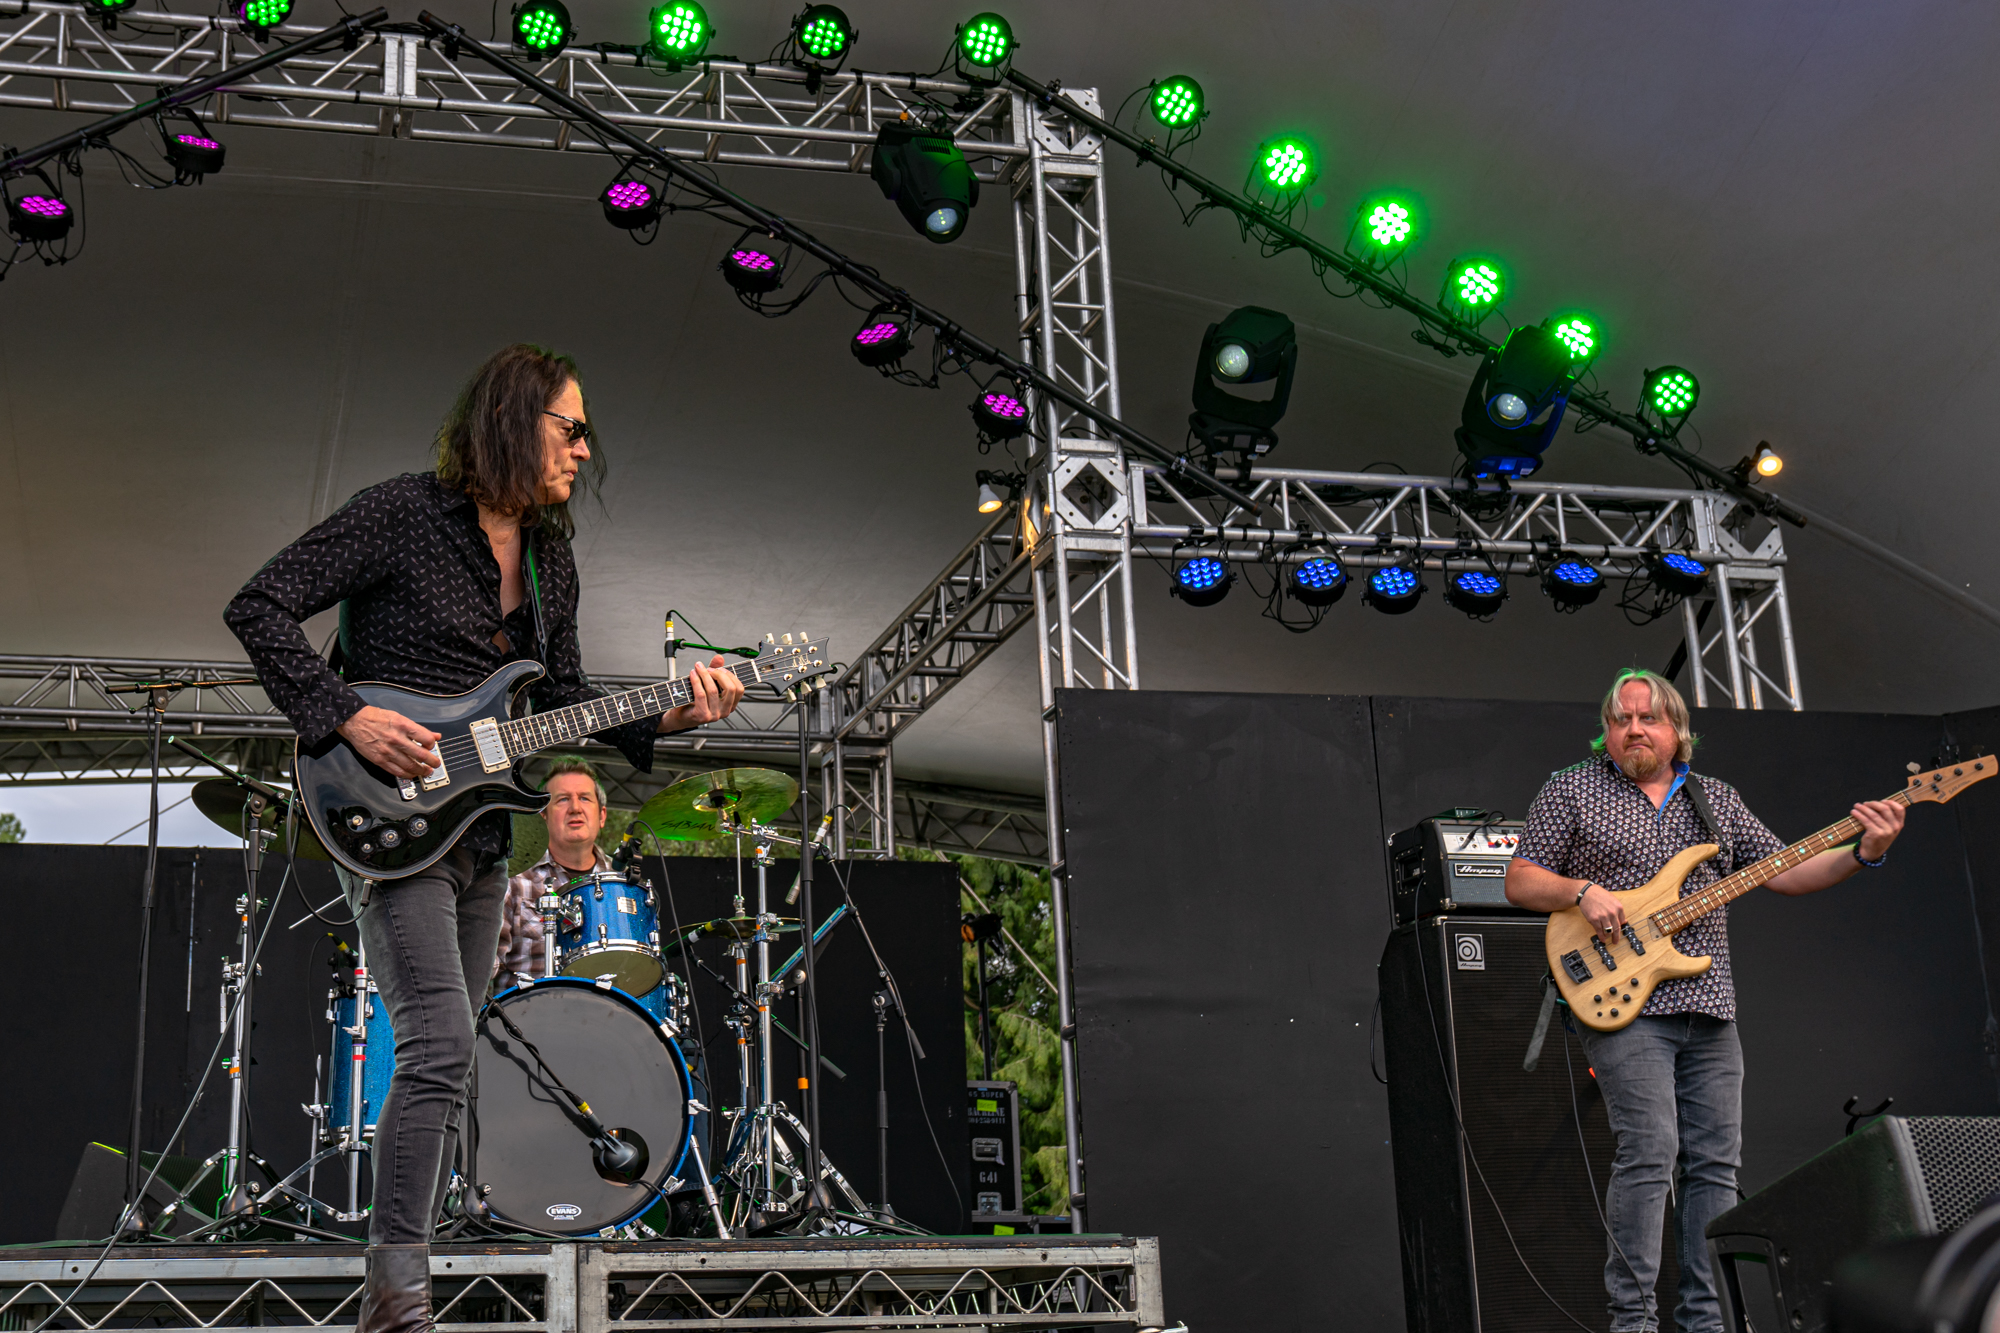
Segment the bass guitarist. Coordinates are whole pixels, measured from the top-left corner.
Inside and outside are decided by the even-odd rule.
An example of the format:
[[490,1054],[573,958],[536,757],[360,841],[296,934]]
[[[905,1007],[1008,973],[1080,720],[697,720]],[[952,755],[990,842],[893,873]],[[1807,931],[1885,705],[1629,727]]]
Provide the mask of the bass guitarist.
[[[1616,1149],[1604,1207],[1610,1233],[1605,1275],[1612,1333],[1649,1333],[1660,1326],[1654,1309],[1668,1186],[1674,1175],[1680,1280],[1675,1320],[1681,1333],[1721,1333],[1722,1319],[1705,1241],[1706,1225],[1737,1201],[1743,1071],[1724,907],[1700,917],[1675,938],[1680,953],[1713,958],[1706,972],[1662,982],[1632,1023],[1614,1031],[1578,1030],[1607,1106]],[[1602,736],[1591,743],[1596,757],[1552,775],[1531,807],[1505,882],[1507,897],[1515,906],[1549,913],[1576,906],[1607,942],[1616,940],[1627,922],[1612,892],[1644,886],[1676,852],[1710,842],[1723,850],[1690,872],[1680,891],[1684,898],[1784,847],[1728,785],[1690,772],[1694,743],[1685,702],[1671,683],[1650,671],[1621,672],[1601,704]],[[1826,851],[1771,878],[1765,886],[1786,896],[1817,892],[1881,862],[1904,825],[1905,807],[1892,801],[1870,801],[1852,807],[1863,833],[1857,845]]]
[[[270,697],[309,747],[337,733],[362,757],[397,777],[416,779],[431,771],[439,735],[391,710],[365,705],[347,680],[383,681],[441,695],[467,692],[508,662],[531,657],[547,671],[527,692],[541,711],[601,697],[582,670],[576,625],[578,590],[569,502],[584,468],[592,485],[603,475],[575,365],[569,357],[519,343],[497,352],[471,377],[438,433],[435,473],[406,474],[363,491],[268,562],[241,590],[224,613]],[[493,966],[505,893],[509,815],[480,818],[429,870],[366,888],[343,872],[372,970],[397,1035],[395,1068],[373,1143],[374,1184],[359,1333],[423,1333],[431,1328],[428,1241],[444,1198],[474,1045],[474,1009]],[[596,733],[642,772],[651,769],[652,736],[726,718],[742,697],[743,683],[719,658],[690,672],[691,701],[669,712]],[[338,671],[314,652],[299,623],[336,604],[341,606]]]

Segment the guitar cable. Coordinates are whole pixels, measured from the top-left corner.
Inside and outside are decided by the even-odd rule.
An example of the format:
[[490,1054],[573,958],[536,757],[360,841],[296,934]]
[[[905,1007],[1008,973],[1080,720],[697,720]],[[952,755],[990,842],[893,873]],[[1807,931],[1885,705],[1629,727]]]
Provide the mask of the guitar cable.
[[1642,1288],[1642,1296],[1651,1295],[1657,1305],[1657,1294],[1646,1290],[1629,1258],[1623,1250],[1604,1213],[1602,1197],[1598,1193],[1587,1146],[1583,1135],[1569,1048],[1571,1035],[1568,1016],[1564,1015],[1563,1039],[1566,1071],[1572,1109],[1572,1115],[1594,1207],[1606,1234],[1633,1282]]

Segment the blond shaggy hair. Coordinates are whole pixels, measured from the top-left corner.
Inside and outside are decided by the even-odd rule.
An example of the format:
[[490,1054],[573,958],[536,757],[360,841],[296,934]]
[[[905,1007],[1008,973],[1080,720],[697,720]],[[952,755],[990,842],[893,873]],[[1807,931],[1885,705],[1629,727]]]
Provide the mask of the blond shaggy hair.
[[1683,696],[1671,682],[1654,672],[1641,669],[1628,669],[1619,673],[1604,698],[1601,707],[1602,734],[1591,742],[1593,752],[1602,755],[1607,749],[1606,734],[1627,719],[1620,703],[1620,693],[1626,685],[1636,682],[1645,684],[1649,690],[1649,703],[1651,710],[1666,717],[1673,727],[1677,740],[1674,759],[1683,765],[1691,762],[1698,738],[1690,730],[1689,712]]

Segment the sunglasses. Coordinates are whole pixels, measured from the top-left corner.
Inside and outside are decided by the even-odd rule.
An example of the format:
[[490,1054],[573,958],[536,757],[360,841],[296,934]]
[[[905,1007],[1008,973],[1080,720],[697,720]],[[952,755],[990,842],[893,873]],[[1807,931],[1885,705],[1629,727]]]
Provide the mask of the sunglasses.
[[594,442],[594,432],[589,423],[554,412],[545,410],[544,414],[566,423],[565,434],[567,441],[572,444],[582,441],[587,442]]

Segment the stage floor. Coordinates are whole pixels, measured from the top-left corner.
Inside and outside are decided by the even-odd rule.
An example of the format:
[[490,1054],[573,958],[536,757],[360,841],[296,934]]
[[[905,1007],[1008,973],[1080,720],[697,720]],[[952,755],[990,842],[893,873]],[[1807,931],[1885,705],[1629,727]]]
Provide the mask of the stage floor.
[[[455,1333],[495,1330],[591,1333],[667,1329],[995,1328],[1157,1330],[1165,1325],[1158,1241],[1148,1237],[1046,1236],[446,1244],[434,1247],[432,1261],[436,1322]],[[97,1259],[98,1248],[0,1250],[0,1328],[96,1329],[270,1326],[338,1330],[354,1326],[363,1272],[361,1245],[182,1245],[167,1243],[118,1250],[79,1295],[68,1295]]]

